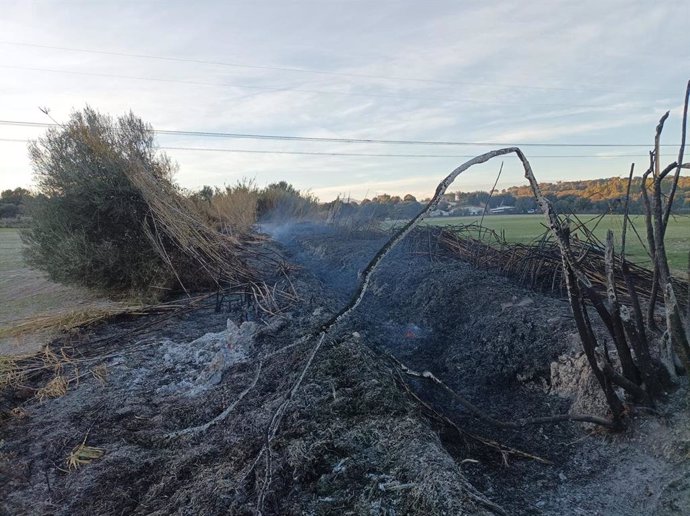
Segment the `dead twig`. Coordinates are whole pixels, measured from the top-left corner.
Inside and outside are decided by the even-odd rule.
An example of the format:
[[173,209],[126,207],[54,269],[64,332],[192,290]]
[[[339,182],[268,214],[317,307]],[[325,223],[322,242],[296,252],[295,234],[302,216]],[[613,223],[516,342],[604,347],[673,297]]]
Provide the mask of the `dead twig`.
[[487,414],[481,409],[459,394],[445,383],[429,371],[418,372],[410,368],[392,355],[388,355],[390,359],[394,362],[403,373],[409,376],[426,379],[441,387],[474,416],[480,420],[502,428],[510,428],[517,429],[532,425],[552,423],[557,423],[565,421],[572,421],[592,423],[609,428],[614,428],[615,426],[611,421],[597,416],[589,415],[565,414],[533,418],[528,418],[511,421],[501,421]]
[[436,419],[452,428],[462,437],[468,437],[479,442],[488,447],[495,449],[502,454],[508,454],[532,460],[549,465],[553,464],[551,461],[530,453],[516,449],[481,436],[469,433],[463,430],[454,422],[448,417],[439,412],[415,393],[404,380],[400,370],[396,370],[396,375],[398,382],[407,393]]

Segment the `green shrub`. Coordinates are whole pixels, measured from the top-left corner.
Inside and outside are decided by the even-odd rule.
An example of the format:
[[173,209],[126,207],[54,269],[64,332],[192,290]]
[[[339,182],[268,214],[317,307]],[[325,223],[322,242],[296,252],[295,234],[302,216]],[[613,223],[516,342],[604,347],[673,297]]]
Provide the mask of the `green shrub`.
[[25,234],[26,256],[30,264],[47,272],[52,279],[64,283],[80,285],[117,295],[137,293],[146,295],[174,286],[174,275],[150,237],[150,208],[140,190],[131,182],[132,170],[144,170],[159,183],[165,192],[175,188],[172,182],[174,166],[166,156],[157,151],[151,127],[131,113],[114,119],[88,107],[82,111],[74,112],[67,123],[49,131],[29,146],[36,186],[40,194],[31,209],[32,218],[30,228]]

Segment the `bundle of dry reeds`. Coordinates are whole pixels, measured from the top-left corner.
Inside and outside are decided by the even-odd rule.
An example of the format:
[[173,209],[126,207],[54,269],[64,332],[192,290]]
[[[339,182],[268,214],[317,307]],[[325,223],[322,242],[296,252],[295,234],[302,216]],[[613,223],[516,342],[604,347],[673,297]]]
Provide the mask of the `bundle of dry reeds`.
[[185,197],[171,184],[163,184],[155,178],[151,171],[143,167],[133,167],[127,170],[129,180],[141,193],[149,207],[145,228],[147,235],[164,261],[174,273],[183,289],[187,290],[184,283],[192,277],[195,286],[215,287],[220,290],[242,291],[251,296],[258,308],[272,313],[278,308],[274,290],[259,278],[255,268],[248,261],[261,258],[251,245],[235,236],[221,231],[207,223],[189,198]]
[[[489,229],[474,224],[446,226],[440,228],[430,227],[417,229],[416,237],[420,245],[431,237],[438,247],[452,255],[479,267],[495,270],[502,274],[516,279],[521,283],[535,289],[560,294],[565,294],[565,287],[561,254],[557,243],[546,233],[531,244],[509,243],[499,234]],[[572,249],[595,289],[606,297],[605,247],[587,233],[587,240],[571,240]],[[648,269],[629,262],[628,266],[635,283],[638,295],[648,300],[651,294],[653,282],[653,272]],[[625,281],[618,267],[615,274],[620,297],[627,299],[629,295]],[[674,278],[674,285],[681,299],[688,299],[688,283]]]
[[149,237],[161,256],[183,282],[171,257],[172,252],[186,256],[198,266],[200,275],[207,275],[211,281],[245,281],[252,278],[252,273],[239,256],[240,242],[234,237],[220,232],[204,223],[189,200],[183,196],[171,185],[158,181],[150,170],[143,167],[132,167],[126,171],[130,181],[141,193],[149,207],[148,219],[145,228]]

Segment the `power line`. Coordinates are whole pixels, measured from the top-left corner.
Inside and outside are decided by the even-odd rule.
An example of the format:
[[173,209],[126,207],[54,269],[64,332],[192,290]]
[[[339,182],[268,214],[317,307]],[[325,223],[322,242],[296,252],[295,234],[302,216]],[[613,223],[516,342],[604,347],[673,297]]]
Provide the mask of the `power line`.
[[[594,144],[586,143],[582,144],[568,143],[516,143],[494,142],[469,142],[447,141],[403,140],[364,139],[346,138],[310,137],[232,133],[222,133],[187,131],[154,130],[156,134],[167,135],[204,137],[214,137],[244,139],[295,141],[329,143],[370,144],[403,145],[455,146],[478,146],[509,147],[513,146],[522,147],[546,147],[557,148],[564,147],[577,148],[600,147],[614,148],[625,147],[651,147],[647,144]],[[659,145],[669,147],[676,147],[671,144]]]
[[[591,88],[587,87],[575,88],[541,86],[492,83],[482,83],[471,81],[451,81],[432,79],[427,79],[399,76],[390,76],[370,74],[332,71],[293,67],[265,65],[257,65],[191,58],[185,58],[113,51],[97,50],[19,42],[0,41],[0,44],[83,53],[164,61],[190,63],[237,68],[291,72],[322,75],[383,80],[408,81],[424,83],[451,85],[489,86],[503,88],[548,91],[585,91],[605,93],[611,93],[610,90]],[[639,92],[651,92],[651,90],[635,90]]]
[[22,121],[18,121],[0,120],[0,125],[14,126],[29,127],[35,127],[44,128],[57,127],[59,124],[51,123],[34,122]]
[[[159,147],[163,150],[197,151],[208,152],[252,153],[261,154],[311,155],[332,156],[374,157],[418,158],[472,158],[477,155],[449,155],[427,154],[409,154],[353,153],[329,152],[267,150],[241,149],[213,148],[187,147],[172,147]],[[649,157],[646,155],[534,155],[529,158],[607,158],[630,157]]]
[[[521,143],[511,142],[480,142],[412,140],[397,140],[350,138],[320,137],[257,134],[245,133],[234,133],[203,131],[154,129],[153,132],[160,135],[197,137],[202,138],[206,137],[238,139],[291,141],[329,143],[366,144],[407,145],[452,146],[480,146],[503,147],[516,146],[520,147],[571,148],[650,148],[650,144],[602,143],[545,143],[525,142]],[[55,127],[59,124],[49,123],[20,121],[0,120],[0,125],[44,128]],[[678,147],[673,144],[661,144],[660,147]]]
[[[450,155],[428,154],[406,154],[384,153],[354,153],[332,152],[272,150],[224,148],[192,147],[165,146],[160,146],[161,150],[195,151],[200,152],[217,152],[236,153],[259,154],[292,155],[319,156],[373,157],[392,158],[472,158],[476,155]],[[645,155],[638,155],[627,154],[623,155],[536,155],[528,156],[532,158],[611,158],[648,157]],[[4,138],[0,138],[0,141],[11,142],[27,143],[31,140]]]

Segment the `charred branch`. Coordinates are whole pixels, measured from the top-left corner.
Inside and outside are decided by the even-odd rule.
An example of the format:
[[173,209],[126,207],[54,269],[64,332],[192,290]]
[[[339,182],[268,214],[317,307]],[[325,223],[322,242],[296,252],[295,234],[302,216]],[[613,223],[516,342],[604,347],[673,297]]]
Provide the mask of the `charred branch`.
[[627,342],[623,323],[620,313],[620,307],[617,295],[614,271],[614,252],[613,233],[610,229],[607,234],[606,249],[606,256],[605,260],[606,264],[607,289],[614,340],[624,377],[633,385],[637,386],[640,382],[639,373],[635,365],[629,348]]
[[568,414],[564,414],[532,418],[526,418],[513,421],[501,421],[489,415],[483,410],[458,393],[429,371],[418,372],[408,367],[396,358],[389,354],[389,357],[399,368],[406,375],[427,380],[439,386],[449,394],[462,406],[475,417],[480,420],[495,426],[502,428],[519,429],[527,426],[543,424],[552,424],[569,421],[592,423],[612,429],[618,429],[615,423],[601,417],[590,415]]

